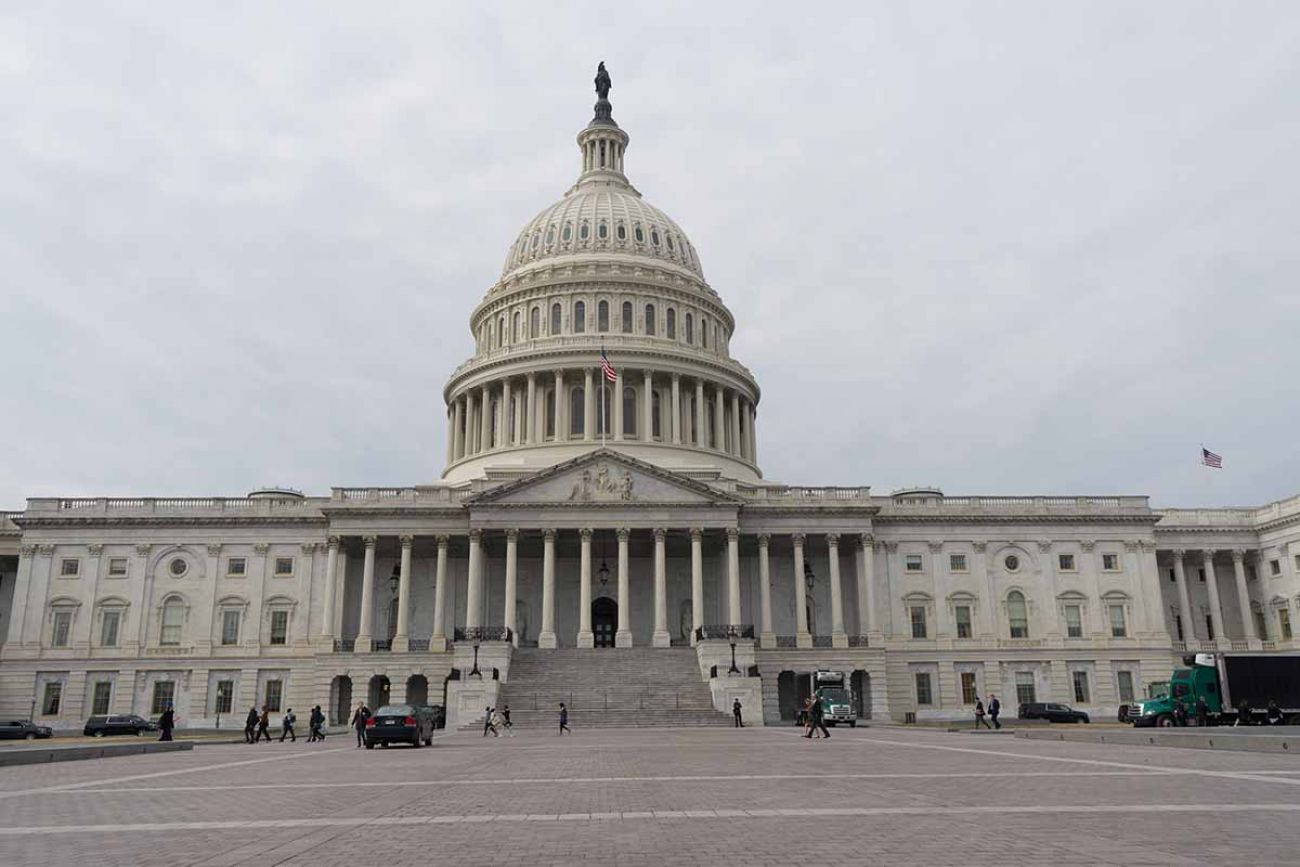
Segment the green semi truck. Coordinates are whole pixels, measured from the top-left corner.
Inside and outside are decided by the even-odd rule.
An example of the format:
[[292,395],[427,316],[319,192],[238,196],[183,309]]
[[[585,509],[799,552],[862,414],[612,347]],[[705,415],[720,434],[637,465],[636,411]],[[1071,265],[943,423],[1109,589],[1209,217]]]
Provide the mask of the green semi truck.
[[1248,718],[1242,722],[1268,722],[1269,703],[1275,703],[1281,721],[1293,724],[1300,723],[1300,654],[1221,654],[1199,653],[1183,657],[1184,667],[1176,669],[1170,679],[1167,690],[1141,702],[1128,713],[1129,719],[1135,726],[1175,726],[1178,718],[1177,705],[1181,704],[1190,723],[1195,724],[1199,702],[1203,698],[1210,725],[1227,725],[1236,723],[1244,705]]
[[[841,723],[856,727],[857,719],[849,683],[846,675],[842,672],[820,670],[807,674],[807,695],[814,696],[821,705],[825,724],[831,727]],[[796,725],[806,725],[805,711],[801,706],[796,714]]]

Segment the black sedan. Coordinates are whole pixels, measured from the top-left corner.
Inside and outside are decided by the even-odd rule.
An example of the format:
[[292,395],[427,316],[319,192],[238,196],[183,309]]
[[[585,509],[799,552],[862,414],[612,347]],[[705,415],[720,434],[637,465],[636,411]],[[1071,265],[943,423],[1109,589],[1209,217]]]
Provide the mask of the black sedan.
[[0,739],[23,739],[30,740],[51,738],[53,734],[51,727],[38,725],[28,720],[2,720],[0,724]]
[[407,743],[416,748],[431,744],[434,728],[434,716],[429,706],[401,704],[381,706],[366,722],[364,738],[366,749],[373,749],[376,743],[386,747],[391,743]]
[[158,724],[133,714],[125,715],[99,715],[90,717],[83,728],[83,735],[99,737],[118,735],[138,735],[145,732],[158,731]]
[[1090,718],[1088,714],[1074,709],[1065,704],[1044,702],[1020,704],[1018,716],[1021,720],[1040,719],[1058,723],[1090,723]]

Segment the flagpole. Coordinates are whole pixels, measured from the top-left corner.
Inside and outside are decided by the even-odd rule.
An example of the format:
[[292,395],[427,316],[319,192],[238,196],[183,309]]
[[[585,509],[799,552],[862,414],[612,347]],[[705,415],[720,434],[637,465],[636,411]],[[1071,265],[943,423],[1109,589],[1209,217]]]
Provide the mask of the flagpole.
[[[598,426],[601,431],[601,439],[602,449],[605,448],[606,427],[605,420],[605,394],[606,388],[605,383],[606,379],[603,367],[602,367],[599,378],[600,384],[600,416],[598,420]],[[601,352],[603,358],[605,350],[602,342]]]

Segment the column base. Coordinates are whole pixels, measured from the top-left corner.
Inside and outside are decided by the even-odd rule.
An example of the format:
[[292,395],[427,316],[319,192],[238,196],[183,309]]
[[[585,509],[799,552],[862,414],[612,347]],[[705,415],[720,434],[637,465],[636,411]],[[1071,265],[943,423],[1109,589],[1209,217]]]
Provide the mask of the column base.
[[590,631],[580,631],[577,635],[577,647],[587,649],[594,648],[594,634]]
[[392,652],[402,652],[400,653],[409,652],[409,636],[395,636],[392,643]]
[[658,648],[666,648],[671,646],[671,635],[666,631],[655,632],[652,637],[652,646]]
[[354,652],[361,653],[368,653],[372,651],[373,641],[371,637],[357,637],[355,640]]
[[620,631],[616,633],[615,640],[615,644],[616,648],[629,648],[633,646],[632,634],[628,631]]
[[538,643],[538,647],[544,649],[555,649],[557,646],[556,636],[554,632],[544,632],[539,634]]
[[445,635],[430,637],[429,652],[447,652],[448,648],[448,641]]
[[775,649],[777,646],[777,638],[775,633],[769,632],[761,633],[759,637],[759,647],[766,649]]
[[796,647],[800,649],[811,649],[813,646],[813,639],[810,633],[796,634]]
[[847,633],[832,633],[832,647],[838,649],[847,649],[849,645]]

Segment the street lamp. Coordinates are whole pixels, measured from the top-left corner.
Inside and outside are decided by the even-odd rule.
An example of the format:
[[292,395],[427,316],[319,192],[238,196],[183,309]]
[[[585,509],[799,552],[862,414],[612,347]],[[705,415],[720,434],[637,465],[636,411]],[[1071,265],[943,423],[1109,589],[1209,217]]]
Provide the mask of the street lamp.
[[739,674],[740,672],[736,663],[736,631],[734,627],[729,627],[729,635],[731,654],[731,662],[728,674]]
[[482,680],[482,674],[479,668],[478,660],[479,650],[479,637],[476,633],[474,640],[473,647],[474,654],[472,670],[468,674],[468,676],[478,675]]

